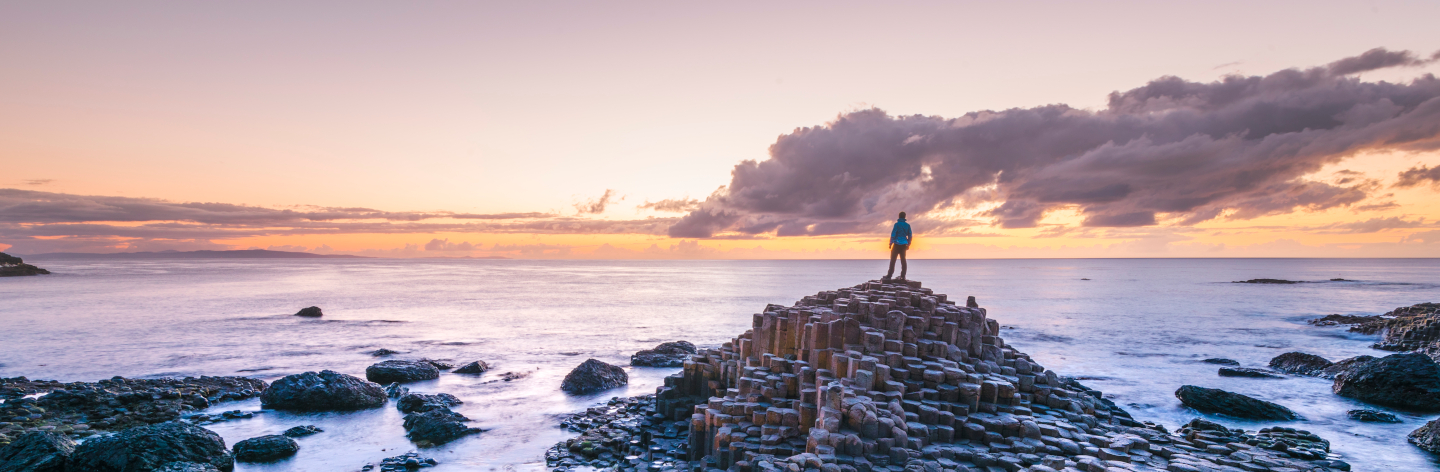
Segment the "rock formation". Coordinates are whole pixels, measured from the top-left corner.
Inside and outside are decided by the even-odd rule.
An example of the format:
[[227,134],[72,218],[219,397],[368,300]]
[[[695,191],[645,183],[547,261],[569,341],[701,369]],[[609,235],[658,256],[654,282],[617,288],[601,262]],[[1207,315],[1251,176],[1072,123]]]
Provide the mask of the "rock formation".
[[1408,441],[1423,449],[1433,453],[1440,454],[1440,419],[1436,419],[1411,432],[1408,436]]
[[234,461],[223,440],[218,434],[197,426],[179,422],[168,422],[160,424],[131,428],[109,436],[99,436],[89,439],[75,448],[67,462],[66,471],[146,471],[155,469],[172,462],[188,462],[210,465],[221,471],[231,471],[234,466]]
[[653,349],[639,351],[631,356],[631,366],[660,367],[681,367],[686,359],[698,352],[693,343],[685,341],[674,341],[660,344]]
[[1185,385],[1176,390],[1175,395],[1186,406],[1202,412],[1218,414],[1245,419],[1289,421],[1299,419],[1298,415],[1286,407],[1270,402],[1253,398],[1246,395],[1230,392],[1224,390]]
[[[974,470],[1103,470],[1121,461],[1134,470],[1208,470],[1241,465],[1248,469],[1348,470],[1348,463],[1298,460],[1323,456],[1320,446],[1292,453],[1255,444],[1282,444],[1302,435],[1294,430],[1270,429],[1265,436],[1234,434],[1221,442],[1216,435],[1177,436],[1138,421],[1101,394],[1044,368],[999,338],[999,325],[983,308],[959,306],[915,281],[873,282],[805,297],[793,306],[770,305],[753,317],[752,329],[718,348],[702,350],[685,362],[681,373],[669,377],[655,395],[652,415],[647,405],[611,403],[610,413],[586,412],[584,421],[567,421],[568,426],[595,440],[568,441],[551,449],[546,458],[553,465],[607,467],[606,457],[638,455],[657,467],[687,467],[741,471],[816,470],[836,472]],[[645,434],[635,432],[632,415],[640,415]]]
[[[0,379],[0,398],[6,401],[0,405],[0,447],[28,431],[54,431],[75,439],[84,438],[106,430],[120,430],[136,426],[161,423],[180,419],[184,413],[198,411],[219,402],[253,398],[266,388],[266,382],[242,377],[202,377],[196,378],[129,379],[117,377],[96,382],[65,382],[33,380],[22,377]],[[37,399],[26,395],[47,394]]]
[[66,460],[77,444],[64,434],[51,431],[32,431],[21,436],[9,444],[0,448],[0,471],[17,472],[63,472]]
[[1278,379],[1286,377],[1272,372],[1261,369],[1238,367],[1223,367],[1218,370],[1218,375],[1225,377],[1244,377],[1255,378]]
[[406,436],[420,447],[431,447],[445,444],[468,435],[482,432],[482,430],[465,425],[470,419],[447,408],[442,407],[417,413],[412,413],[405,416],[403,426],[407,432]]
[[465,374],[480,374],[490,369],[489,365],[483,361],[474,361],[455,370],[454,373]]
[[621,368],[592,358],[587,360],[567,374],[562,383],[561,389],[568,393],[577,395],[595,393],[628,384],[628,374]]
[[404,360],[386,360],[366,368],[366,377],[368,381],[384,384],[396,382],[400,383],[438,379],[440,371],[435,364],[424,360],[416,361]]
[[387,401],[385,392],[378,384],[347,375],[327,370],[318,373],[308,372],[287,376],[275,382],[261,394],[262,406],[269,409],[303,411],[345,411],[379,407]]
[[1400,423],[1401,421],[1394,415],[1390,413],[1374,410],[1364,409],[1358,410],[1348,410],[1347,417],[1353,420],[1364,422],[1381,423]]
[[303,425],[301,426],[296,426],[288,429],[282,433],[285,436],[293,438],[299,437],[303,437],[323,432],[325,430],[313,425]]
[[266,435],[237,442],[233,449],[235,459],[242,462],[271,462],[292,456],[298,452],[300,446],[293,439],[284,435]]
[[1334,377],[1333,392],[1339,395],[1375,404],[1424,411],[1440,411],[1440,366],[1427,356],[1419,353],[1389,355],[1378,359],[1362,355],[1363,360],[1349,364]]
[[0,252],[0,277],[15,276],[29,276],[50,274],[49,271],[32,265],[23,263],[23,258],[12,256],[6,253]]
[[1316,355],[1300,352],[1288,352],[1275,357],[1267,364],[1272,368],[1284,372],[1302,375],[1317,376],[1322,376],[1328,368],[1334,365],[1331,361]]
[[323,316],[322,310],[316,306],[311,306],[302,309],[295,313],[294,316],[318,318]]
[[444,393],[434,394],[422,394],[408,393],[399,397],[396,403],[397,409],[403,413],[415,413],[447,408],[464,403],[452,395]]

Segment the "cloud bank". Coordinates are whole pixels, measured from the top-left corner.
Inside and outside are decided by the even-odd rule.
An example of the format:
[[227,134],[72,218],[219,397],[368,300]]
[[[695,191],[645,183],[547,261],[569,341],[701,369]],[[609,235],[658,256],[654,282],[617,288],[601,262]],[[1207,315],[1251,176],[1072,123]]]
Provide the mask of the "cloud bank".
[[1090,112],[1060,104],[1024,109],[973,112],[957,118],[890,115],[878,108],[848,113],[823,126],[796,129],[771,145],[769,161],[744,161],[733,168],[731,181],[667,230],[671,237],[704,238],[725,234],[826,235],[872,231],[902,210],[932,228],[949,229],[943,218],[926,221],[937,210],[989,208],[983,215],[1005,228],[1035,227],[1048,211],[1077,208],[1086,227],[1129,227],[1162,224],[1191,225],[1217,218],[1240,219],[1357,204],[1379,185],[1367,179],[1343,184],[1308,180],[1303,177],[1363,150],[1425,151],[1440,148],[1440,81],[1429,73],[1408,83],[1366,82],[1353,75],[1382,68],[1425,65],[1440,59],[1440,52],[1423,59],[1413,53],[1379,48],[1317,68],[1284,70],[1263,76],[1231,76],[1209,84],[1164,76],[1138,88],[1110,94],[1107,108]]

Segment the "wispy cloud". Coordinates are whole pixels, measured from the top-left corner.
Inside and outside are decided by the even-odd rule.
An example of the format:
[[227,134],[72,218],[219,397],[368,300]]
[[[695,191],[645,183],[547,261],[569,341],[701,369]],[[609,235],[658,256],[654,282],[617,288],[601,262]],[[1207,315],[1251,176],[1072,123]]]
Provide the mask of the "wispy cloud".
[[615,197],[615,191],[611,189],[606,189],[604,193],[598,198],[588,200],[582,203],[577,203],[573,205],[579,214],[600,214],[604,212],[609,204],[616,202]]
[[649,202],[648,200],[643,204],[636,207],[639,209],[646,209],[664,212],[675,212],[677,213],[690,211],[698,208],[700,201],[688,198],[678,199],[666,199],[655,202]]

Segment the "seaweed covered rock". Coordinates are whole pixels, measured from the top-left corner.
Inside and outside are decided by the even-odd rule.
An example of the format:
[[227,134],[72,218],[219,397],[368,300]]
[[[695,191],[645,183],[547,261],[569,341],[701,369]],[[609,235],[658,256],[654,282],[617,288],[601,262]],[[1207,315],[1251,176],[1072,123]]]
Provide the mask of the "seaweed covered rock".
[[326,370],[321,372],[308,372],[287,376],[274,382],[261,395],[262,406],[269,409],[302,411],[345,411],[379,407],[387,401],[384,390],[378,384],[366,381],[353,376]]
[[681,367],[686,359],[690,356],[696,354],[697,350],[695,345],[686,341],[665,342],[652,349],[639,351],[632,355],[630,364],[634,366],[657,367]]
[[1314,376],[1322,375],[1325,370],[1334,364],[1330,361],[1320,356],[1301,352],[1288,352],[1275,357],[1267,364],[1272,368],[1284,372],[1301,375]]
[[1351,363],[1335,375],[1332,390],[1339,395],[1374,404],[1425,411],[1440,411],[1440,367],[1428,356],[1418,353],[1392,354],[1380,359],[1370,357]]
[[22,435],[9,444],[0,448],[0,471],[15,472],[63,472],[66,460],[76,446],[75,442],[63,434],[50,431],[34,431]]
[[561,388],[565,392],[578,395],[594,393],[622,386],[628,384],[628,374],[621,368],[592,358],[573,369],[563,380]]
[[155,469],[172,462],[188,462],[208,464],[221,471],[231,471],[234,466],[234,461],[223,439],[218,434],[197,426],[179,422],[168,422],[155,425],[143,426],[128,429],[111,436],[103,436],[92,438],[75,448],[67,463],[66,472],[115,471],[146,471]]
[[234,447],[234,456],[236,460],[243,462],[271,462],[292,456],[298,452],[299,446],[293,439],[284,435],[268,435],[248,439],[237,442]]
[[1265,420],[1297,420],[1299,416],[1286,407],[1270,402],[1253,398],[1246,395],[1230,392],[1223,390],[1187,385],[1180,387],[1174,395],[1186,406],[1202,412],[1220,414],[1237,418]]
[[417,361],[405,360],[386,360],[366,368],[366,378],[372,382],[383,384],[397,382],[402,383],[438,379],[440,371],[434,364],[424,360]]

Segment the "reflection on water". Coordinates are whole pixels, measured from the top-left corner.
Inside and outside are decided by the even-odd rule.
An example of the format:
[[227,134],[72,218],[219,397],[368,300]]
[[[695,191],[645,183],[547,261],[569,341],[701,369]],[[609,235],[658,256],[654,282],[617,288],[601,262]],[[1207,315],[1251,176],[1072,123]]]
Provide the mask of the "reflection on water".
[[[415,392],[449,392],[467,402],[456,409],[488,431],[423,453],[442,462],[436,471],[543,467],[543,450],[567,436],[556,418],[615,396],[651,393],[673,369],[630,368],[630,387],[584,398],[561,395],[557,385],[569,369],[590,357],[623,365],[634,351],[681,338],[703,346],[722,343],[749,327],[750,315],[768,303],[790,304],[805,295],[855,284],[882,274],[885,261],[640,261],[353,260],[263,261],[43,262],[55,275],[0,280],[0,342],[6,346],[0,375],[91,381],[112,376],[246,375],[269,380],[305,370],[330,369],[358,375],[376,359],[365,352],[383,348],[399,351],[395,358],[428,357],[462,363],[485,359],[495,369],[481,376],[443,374],[440,380],[408,385]],[[912,275],[953,298],[973,295],[1002,323],[1006,340],[1057,372],[1079,376],[1142,419],[1176,427],[1194,417],[1172,395],[1182,383],[1228,389],[1284,404],[1309,419],[1291,426],[1317,432],[1360,470],[1431,468],[1434,459],[1404,442],[1404,435],[1432,417],[1399,412],[1403,425],[1357,423],[1345,418],[1345,411],[1364,405],[1330,394],[1328,380],[1295,377],[1279,380],[1217,377],[1216,366],[1198,361],[1223,356],[1257,368],[1279,353],[1300,349],[1335,360],[1372,352],[1373,337],[1305,325],[1304,319],[1332,313],[1377,314],[1399,306],[1440,299],[1440,260],[1063,260],[919,261],[913,263]],[[415,449],[403,436],[400,413],[391,406],[362,412],[307,414],[267,411],[252,418],[208,425],[230,443],[308,423],[327,432],[298,439],[303,449],[295,458],[264,466],[241,464],[236,470],[349,470]],[[1359,282],[1276,285],[1232,284],[1228,281],[1270,277],[1297,280],[1351,279]],[[311,304],[324,308],[325,318],[307,319],[289,315]],[[212,410],[259,410],[258,400],[216,405]],[[505,371],[531,374],[509,382],[499,380]],[[1262,424],[1221,420],[1250,430]]]

